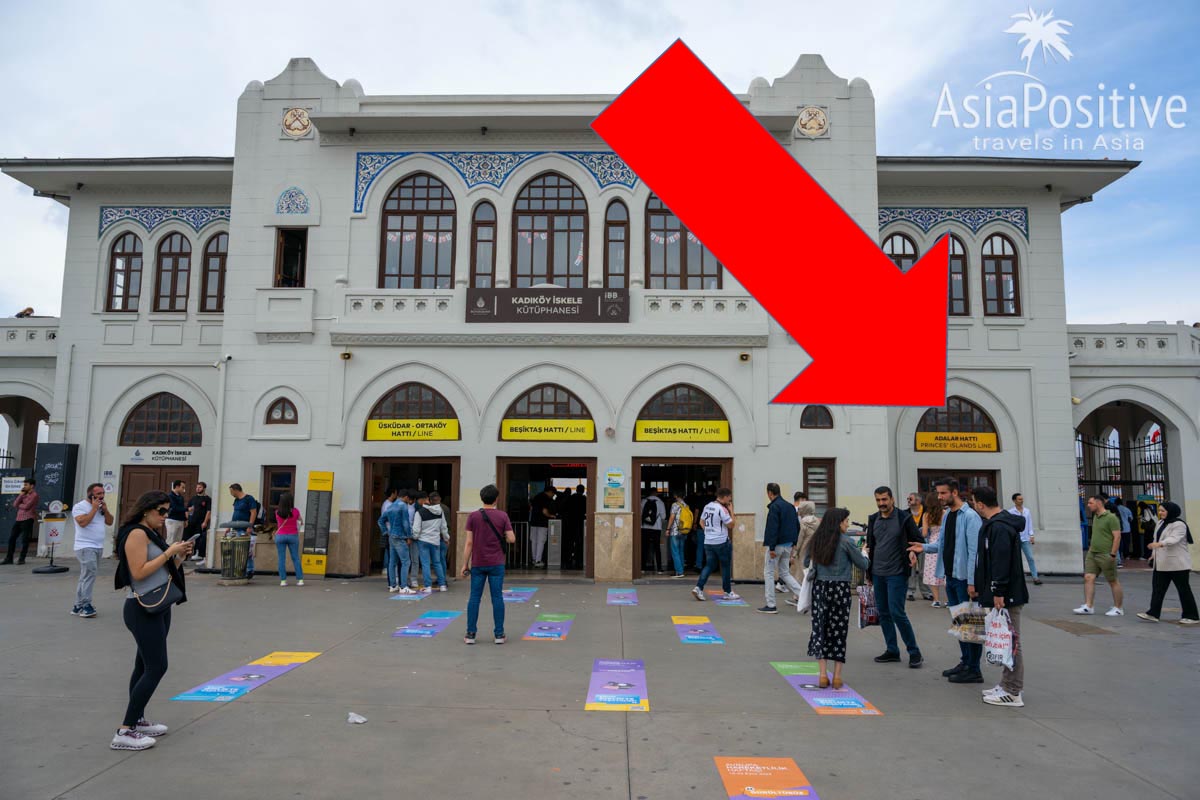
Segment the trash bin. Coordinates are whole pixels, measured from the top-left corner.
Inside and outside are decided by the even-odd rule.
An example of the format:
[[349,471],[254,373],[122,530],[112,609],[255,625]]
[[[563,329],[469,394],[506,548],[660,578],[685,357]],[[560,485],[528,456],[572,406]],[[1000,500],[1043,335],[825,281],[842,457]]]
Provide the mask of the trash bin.
[[223,538],[220,543],[221,551],[221,579],[226,580],[243,580],[247,578],[247,569],[251,536],[245,535]]

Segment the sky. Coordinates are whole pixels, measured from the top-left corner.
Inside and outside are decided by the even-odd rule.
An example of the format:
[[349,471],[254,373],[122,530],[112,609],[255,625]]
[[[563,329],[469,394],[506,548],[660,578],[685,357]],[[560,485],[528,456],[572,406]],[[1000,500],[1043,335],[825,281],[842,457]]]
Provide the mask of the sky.
[[[490,1],[421,3],[311,2],[108,3],[0,1],[0,77],[9,97],[0,136],[0,157],[65,157],[232,156],[236,99],[250,80],[267,80],[282,71],[290,57],[308,56],[336,81],[357,78],[368,94],[618,93],[679,37],[735,92],[745,92],[753,78],[783,76],[803,53],[820,53],[836,74],[867,79],[876,98],[878,152],[882,155],[998,155],[1133,158],[1144,162],[1129,175],[1063,215],[1068,321],[1083,323],[1200,320],[1200,287],[1192,228],[1200,206],[1200,56],[1194,43],[1200,31],[1200,4],[1189,2],[1066,2],[1033,6],[1009,0],[981,2],[691,2],[675,0]],[[1050,96],[1096,95],[1098,83],[1154,98],[1180,95],[1187,108],[1170,128],[1161,114],[1152,130],[1139,125],[1144,151],[1094,150],[1098,130],[1071,131],[1085,141],[1085,152],[1063,152],[1055,133],[1056,151],[979,151],[971,132],[933,121],[944,83],[955,97],[985,91],[975,85],[988,74],[1027,68]],[[68,209],[0,175],[0,315],[31,306],[41,315],[58,315]],[[1022,62],[1018,34],[1006,33],[1017,14],[1050,12],[1070,24],[1061,38],[1071,57],[1055,51]],[[1029,130],[991,130],[991,137],[1043,136],[1051,125],[1035,116]],[[1027,81],[1012,76],[995,80],[995,95]]]

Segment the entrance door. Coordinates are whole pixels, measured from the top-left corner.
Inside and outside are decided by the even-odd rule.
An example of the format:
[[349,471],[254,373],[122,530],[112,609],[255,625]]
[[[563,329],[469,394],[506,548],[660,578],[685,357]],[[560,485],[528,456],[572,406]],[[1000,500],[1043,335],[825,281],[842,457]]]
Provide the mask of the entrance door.
[[451,540],[447,554],[447,575],[453,575],[455,570],[457,533],[456,514],[459,504],[459,457],[429,458],[364,458],[364,486],[360,566],[360,570],[369,575],[383,569],[383,554],[381,533],[377,523],[388,488],[419,490],[427,493],[438,492],[442,505],[450,510],[447,519]]
[[[499,505],[510,517],[518,541],[508,547],[506,572],[513,570],[534,569],[533,543],[530,537],[530,509],[535,497],[550,485],[559,491],[552,505],[552,511],[561,523],[559,546],[554,554],[551,541],[545,545],[542,555],[548,569],[565,572],[581,569],[584,576],[594,578],[593,521],[595,510],[596,459],[588,458],[551,460],[543,458],[514,458],[498,457],[497,462],[498,487],[502,490]],[[583,501],[577,499],[579,485],[585,488]],[[543,574],[539,567],[534,574]],[[565,495],[569,487],[572,495]]]
[[127,465],[122,467],[119,501],[120,514],[117,521],[118,527],[143,493],[150,491],[158,491],[169,492],[173,481],[180,480],[185,482],[187,497],[191,495],[199,478],[199,467],[190,465],[153,466],[135,465]]
[[986,485],[996,490],[998,498],[1004,499],[998,481],[999,472],[995,470],[928,469],[920,469],[918,473],[918,485],[921,492],[933,491],[933,481],[949,476],[958,481],[960,487],[971,488]]
[[[673,492],[680,488],[685,494],[685,501],[692,510],[697,522],[704,506],[715,499],[717,488],[732,487],[732,459],[676,458],[672,459],[641,458],[633,460],[632,479],[635,495],[630,501],[635,517],[633,535],[633,578],[642,578],[644,558],[652,554],[643,552],[640,520],[642,500],[653,489],[663,502],[669,514]],[[695,536],[689,536],[685,542],[685,564],[695,564]],[[669,559],[669,544],[664,535],[660,539],[660,559],[665,570]]]

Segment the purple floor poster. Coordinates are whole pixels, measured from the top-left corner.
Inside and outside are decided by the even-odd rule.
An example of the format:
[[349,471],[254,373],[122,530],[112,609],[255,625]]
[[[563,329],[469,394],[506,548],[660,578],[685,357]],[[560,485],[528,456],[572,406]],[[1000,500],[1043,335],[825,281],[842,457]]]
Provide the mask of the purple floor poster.
[[414,638],[433,638],[443,631],[457,618],[462,615],[462,611],[427,611],[413,622],[397,630],[392,634],[393,638],[397,637]]
[[566,639],[575,618],[575,614],[558,614],[549,613],[539,615],[522,638],[529,641],[560,641]]
[[837,689],[830,687],[823,689],[818,687],[819,671],[817,662],[771,662],[771,666],[787,681],[819,715],[864,716],[883,716],[879,710],[848,686]]
[[229,702],[318,656],[320,652],[292,652],[276,651],[245,666],[225,674],[171,698],[174,701],[203,702]]
[[503,590],[502,595],[505,603],[525,603],[529,602],[537,591],[537,587],[510,587]]
[[672,616],[672,622],[681,642],[689,644],[725,644],[724,640],[717,632],[708,617],[702,616]]
[[637,591],[633,589],[625,589],[611,588],[607,590],[607,605],[630,606],[638,606],[638,598]]
[[650,711],[646,685],[644,662],[640,660],[621,660],[595,659],[585,710],[590,711]]

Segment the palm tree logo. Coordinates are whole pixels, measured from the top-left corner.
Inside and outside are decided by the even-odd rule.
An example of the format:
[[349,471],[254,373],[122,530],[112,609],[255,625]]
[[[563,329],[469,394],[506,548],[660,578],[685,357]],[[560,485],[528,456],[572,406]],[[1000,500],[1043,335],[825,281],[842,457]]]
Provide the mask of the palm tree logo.
[[1041,15],[1030,7],[1027,11],[1013,15],[1012,19],[1016,20],[1004,33],[1019,34],[1018,44],[1023,46],[1020,58],[1025,61],[1025,71],[1010,70],[998,72],[983,79],[979,83],[1003,76],[1019,76],[1040,81],[1031,71],[1031,61],[1040,48],[1044,64],[1051,59],[1057,61],[1060,55],[1064,61],[1069,61],[1073,54],[1064,40],[1070,33],[1071,22],[1060,19],[1055,19],[1053,10]]

